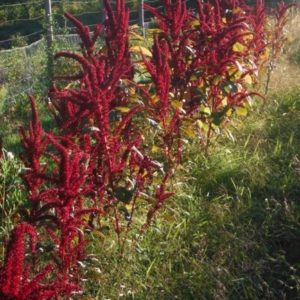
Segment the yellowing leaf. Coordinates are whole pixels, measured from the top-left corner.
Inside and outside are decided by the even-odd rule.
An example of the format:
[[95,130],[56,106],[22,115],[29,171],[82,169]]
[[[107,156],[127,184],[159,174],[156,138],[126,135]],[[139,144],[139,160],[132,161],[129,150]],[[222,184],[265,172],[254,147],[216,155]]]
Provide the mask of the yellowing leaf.
[[140,101],[140,100],[137,94],[136,94],[129,96],[129,99],[130,101],[135,103]]
[[152,54],[147,48],[139,46],[132,46],[134,47],[130,47],[129,52],[134,53],[139,53],[137,54],[141,53],[146,56],[152,57]]
[[231,76],[236,72],[237,72],[237,69],[235,65],[230,65],[227,69],[228,74]]
[[105,238],[105,235],[101,232],[98,230],[93,230],[93,234],[97,237],[101,239]]
[[153,29],[148,29],[148,32],[153,34],[158,33],[162,33],[163,31],[163,30],[156,28],[151,28]]
[[195,81],[199,79],[198,78],[196,75],[192,75],[190,78],[191,81]]
[[200,129],[204,131],[204,132],[208,132],[209,127],[208,124],[205,123],[200,120],[197,120],[196,123],[199,128]]
[[172,107],[176,109],[181,109],[183,105],[183,103],[182,102],[177,100],[173,100],[171,103]]
[[197,19],[192,20],[189,24],[189,25],[193,27],[200,26],[200,21]]
[[211,112],[210,108],[203,105],[201,105],[200,108],[200,112],[204,113],[205,114],[210,115],[211,113]]
[[137,30],[140,28],[137,24],[135,24],[130,26],[129,25],[129,29],[130,31]]
[[202,79],[201,81],[197,87],[201,89],[202,88],[204,87],[205,83],[204,79],[203,81]]
[[247,110],[245,107],[237,107],[236,110],[237,115],[240,116],[247,116],[248,111]]
[[263,53],[260,57],[261,60],[263,61],[267,61],[269,59],[270,53],[270,49],[269,48],[265,48]]
[[89,214],[83,214],[82,216],[82,220],[86,222],[89,220],[90,216]]
[[229,76],[230,76],[235,80],[237,80],[241,78],[242,74],[242,72],[235,66],[231,66],[227,69]]
[[233,14],[237,14],[241,12],[243,10],[239,7],[238,6],[237,8],[233,9],[232,13],[233,11]]
[[246,34],[243,38],[244,41],[247,42],[253,40],[254,36],[251,32],[248,32],[248,34]]
[[125,113],[130,111],[130,108],[126,107],[118,106],[119,107],[115,107],[115,109],[121,112]]
[[124,206],[126,207],[125,208],[129,211],[131,211],[133,207],[133,204],[128,204]]
[[220,83],[221,77],[222,76],[218,76],[218,75],[214,77],[213,82],[214,85],[218,85]]
[[188,137],[192,138],[196,138],[196,135],[193,129],[194,128],[188,127],[187,127],[182,130],[185,132]]
[[233,46],[233,51],[238,52],[242,52],[246,50],[246,47],[242,44],[240,42],[236,42]]
[[159,152],[160,148],[158,146],[154,145],[153,144],[151,151],[152,153],[156,153]]
[[131,33],[130,31],[130,37],[131,35],[132,39],[141,40],[143,41],[144,39],[145,38],[140,35],[132,31]]
[[133,87],[129,87],[128,90],[129,95],[135,95],[136,93],[136,89]]
[[135,66],[137,66],[139,71],[147,70],[146,69],[146,67],[143,61],[138,61],[140,62],[134,62]]
[[151,100],[152,104],[156,104],[159,100],[159,97],[156,95],[152,97]]
[[253,83],[252,78],[250,74],[248,74],[244,77],[243,78],[244,83],[251,85]]
[[228,104],[228,98],[225,96],[222,101],[222,105],[225,106]]
[[231,108],[226,111],[226,116],[230,117],[232,115],[233,111]]

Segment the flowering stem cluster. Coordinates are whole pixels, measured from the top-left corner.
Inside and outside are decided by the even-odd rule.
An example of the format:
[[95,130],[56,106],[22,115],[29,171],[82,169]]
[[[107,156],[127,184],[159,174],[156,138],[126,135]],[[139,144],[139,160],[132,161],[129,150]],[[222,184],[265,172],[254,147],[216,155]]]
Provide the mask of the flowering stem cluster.
[[[269,19],[266,13],[266,9],[262,0],[257,0],[255,5],[249,6],[242,0],[229,0],[197,1],[197,9],[192,11],[186,7],[186,2],[182,0],[175,1],[164,0],[164,13],[146,4],[145,9],[151,12],[157,21],[157,28],[154,32],[154,41],[152,49],[153,56],[150,61],[143,60],[152,79],[151,85],[155,87],[156,94],[160,100],[157,104],[157,117],[163,125],[166,135],[168,124],[176,124],[179,129],[171,131],[179,137],[187,137],[194,138],[198,136],[208,147],[212,134],[218,134],[222,125],[227,123],[234,112],[243,115],[247,113],[247,107],[252,101],[251,96],[258,94],[251,92],[251,87],[256,83],[259,72],[270,58],[268,54],[271,50],[272,59],[278,55],[283,43],[283,28],[287,21],[287,13],[290,5],[280,4],[274,13],[275,21],[271,29],[267,26]],[[174,117],[181,121],[174,122]]]
[[[74,62],[81,70],[76,74],[58,75],[49,91],[49,102],[56,124],[56,129],[48,133],[42,128],[34,97],[30,97],[32,116],[28,129],[21,128],[20,132],[23,149],[21,157],[26,168],[22,176],[28,191],[30,208],[23,213],[23,222],[16,226],[7,245],[5,262],[0,267],[0,299],[58,299],[62,296],[69,298],[73,295],[81,292],[80,273],[89,236],[96,230],[109,227],[115,231],[122,249],[132,226],[138,224],[141,232],[150,225],[156,213],[173,193],[167,191],[168,181],[174,177],[175,171],[180,162],[184,138],[206,134],[207,141],[222,123],[253,94],[249,90],[263,61],[262,57],[268,45],[265,34],[265,11],[262,1],[258,0],[255,7],[249,7],[242,1],[225,0],[199,1],[196,12],[187,9],[184,1],[163,0],[165,10],[163,14],[150,6],[144,5],[156,18],[159,28],[154,35],[151,60],[141,51],[143,67],[151,78],[151,83],[141,83],[136,80],[137,62],[133,60],[129,24],[129,13],[124,0],[117,0],[114,9],[108,0],[104,0],[107,18],[103,24],[98,24],[93,32],[70,14],[64,14],[76,27],[81,40],[81,53],[62,51],[55,55],[56,60],[68,59]],[[277,17],[275,47],[280,47],[280,36],[285,20],[286,7],[280,6]],[[96,50],[96,41],[101,33],[104,37],[104,45]],[[152,134],[152,142],[145,138],[145,133]],[[146,124],[145,119],[151,123],[150,131]]]

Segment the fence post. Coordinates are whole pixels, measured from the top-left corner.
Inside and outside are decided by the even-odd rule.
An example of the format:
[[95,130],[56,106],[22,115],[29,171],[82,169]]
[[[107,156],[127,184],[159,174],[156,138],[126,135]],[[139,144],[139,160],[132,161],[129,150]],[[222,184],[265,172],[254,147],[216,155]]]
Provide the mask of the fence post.
[[145,37],[145,31],[144,16],[144,0],[140,0],[139,11],[138,10],[139,16],[139,26],[141,27],[143,36]]
[[45,0],[45,6],[47,21],[47,26],[48,24],[47,31],[47,36],[48,40],[52,47],[53,37],[53,24],[52,13],[52,9],[51,0]]
[[53,28],[52,9],[51,0],[45,0],[45,9],[47,22],[46,37],[47,46],[48,66],[48,70],[49,82],[51,82],[53,77],[53,43],[54,37]]

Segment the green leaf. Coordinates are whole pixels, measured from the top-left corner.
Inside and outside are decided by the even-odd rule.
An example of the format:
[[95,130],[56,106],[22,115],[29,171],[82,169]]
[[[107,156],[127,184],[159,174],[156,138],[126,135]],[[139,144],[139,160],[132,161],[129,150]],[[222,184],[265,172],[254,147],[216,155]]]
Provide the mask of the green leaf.
[[238,88],[236,83],[232,81],[228,80],[224,82],[224,85],[223,83],[221,87],[222,91],[226,94],[230,94],[228,93],[234,92],[234,93],[238,92]]
[[121,112],[125,113],[130,111],[130,108],[129,107],[125,107],[119,106],[114,108],[116,109],[114,110],[117,110]]
[[247,108],[243,107],[237,107],[236,110],[236,114],[239,116],[247,116],[248,112]]
[[156,257],[151,263],[146,272],[146,278],[148,278],[152,268],[156,261]]
[[239,42],[236,42],[233,46],[233,48],[232,48],[234,52],[242,52],[246,50],[246,46],[245,46]]
[[202,120],[197,120],[197,121],[196,123],[199,128],[200,129],[206,133],[208,132],[209,128],[208,124],[204,122],[200,121]]
[[114,196],[120,201],[126,204],[129,204],[132,199],[135,192],[135,189],[129,190],[124,187],[119,187],[114,190]]
[[211,111],[209,107],[202,105],[200,107],[200,112],[207,115],[211,115]]
[[129,52],[134,53],[140,54],[141,53],[145,56],[152,57],[152,54],[147,48],[139,46],[132,46],[134,47],[130,47]]
[[189,26],[194,27],[200,26],[200,21],[197,19],[195,19],[189,22]]
[[212,114],[212,118],[213,124],[218,125],[216,126],[220,126],[220,125],[222,122],[226,114],[229,109],[229,107],[227,106],[221,111],[219,111]]
[[243,82],[244,82],[249,85],[252,85],[253,81],[251,76],[252,75],[248,74],[247,75],[243,77]]

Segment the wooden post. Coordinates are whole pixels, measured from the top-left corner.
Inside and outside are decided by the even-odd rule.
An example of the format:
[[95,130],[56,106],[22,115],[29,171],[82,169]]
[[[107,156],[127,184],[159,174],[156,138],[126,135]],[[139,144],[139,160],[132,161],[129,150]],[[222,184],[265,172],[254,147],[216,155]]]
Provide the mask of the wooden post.
[[47,22],[46,39],[47,44],[48,64],[48,70],[49,82],[50,84],[53,78],[53,43],[54,37],[53,28],[52,9],[51,0],[45,0],[45,9]]
[[48,28],[47,29],[47,36],[50,43],[52,44],[53,40],[53,24],[52,13],[52,9],[51,0],[45,0],[45,6],[47,21]]
[[144,0],[140,0],[139,11],[139,25],[142,29],[142,33],[145,38],[145,31],[144,16]]

